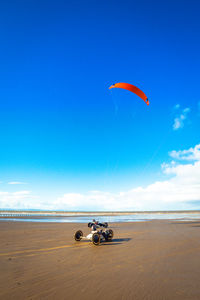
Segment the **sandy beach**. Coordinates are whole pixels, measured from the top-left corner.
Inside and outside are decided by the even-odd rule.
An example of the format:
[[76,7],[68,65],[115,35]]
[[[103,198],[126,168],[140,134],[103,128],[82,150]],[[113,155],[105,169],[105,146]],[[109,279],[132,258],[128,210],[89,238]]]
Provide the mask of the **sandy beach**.
[[87,241],[75,242],[72,234],[78,229],[82,229],[86,235],[89,231],[87,224],[59,223],[0,222],[0,239],[1,243],[0,254],[0,299],[114,299],[192,299],[200,299],[199,279],[200,275],[200,221],[190,221],[184,222],[175,220],[155,221],[128,223],[113,223],[111,227],[114,231],[114,238],[112,242],[103,243],[98,247]]

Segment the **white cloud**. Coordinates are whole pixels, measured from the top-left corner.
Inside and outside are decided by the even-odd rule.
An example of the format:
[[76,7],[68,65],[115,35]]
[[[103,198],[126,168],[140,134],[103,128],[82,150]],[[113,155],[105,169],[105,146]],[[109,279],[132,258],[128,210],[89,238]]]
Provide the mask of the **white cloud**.
[[174,107],[174,109],[179,109],[180,108],[180,104],[176,104]]
[[200,208],[198,207],[200,199],[200,144],[188,150],[178,151],[173,151],[169,154],[174,158],[183,159],[185,156],[187,161],[190,160],[194,161],[187,164],[177,164],[174,160],[169,164],[163,164],[162,167],[163,173],[172,177],[168,180],[155,182],[145,187],[138,187],[125,192],[117,193],[113,193],[97,191],[89,192],[85,194],[65,194],[57,199],[54,204],[54,205],[60,209],[73,210],[81,209],[79,210],[106,210],[110,211],[125,210],[160,210]]
[[25,182],[13,181],[12,182],[8,182],[8,184],[13,185],[14,185],[27,184]]
[[[187,119],[188,115],[189,111],[190,113],[190,108],[187,108],[183,109],[179,115],[174,119],[173,128],[173,130],[177,130],[184,127],[184,121]],[[176,105],[177,110],[180,106],[181,105]]]
[[30,209],[34,208],[41,209],[68,210],[81,210],[100,211],[104,210],[111,211],[142,211],[147,210],[200,209],[200,143],[194,147],[186,150],[172,151],[169,154],[173,160],[169,164],[163,163],[161,167],[164,177],[166,174],[166,180],[160,181],[159,180],[145,187],[140,186],[130,190],[117,193],[98,191],[90,191],[86,193],[66,193],[53,201],[48,201],[48,195],[46,195],[46,199],[41,199],[32,195],[31,191],[7,192],[0,192],[0,208],[20,209]]
[[193,148],[187,149],[189,150],[171,151],[169,154],[170,156],[175,159],[182,160],[190,161],[195,160],[200,160],[200,144],[197,145]]
[[32,208],[33,206],[33,196],[32,196],[30,191],[24,190],[25,191],[10,192],[4,191],[0,191],[0,208],[16,209],[25,208]]

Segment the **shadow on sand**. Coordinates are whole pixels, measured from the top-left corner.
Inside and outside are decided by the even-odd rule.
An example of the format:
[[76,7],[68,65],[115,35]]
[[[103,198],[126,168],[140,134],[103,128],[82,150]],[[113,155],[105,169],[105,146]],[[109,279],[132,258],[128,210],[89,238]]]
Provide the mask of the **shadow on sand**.
[[106,242],[102,242],[101,244],[102,246],[106,246],[117,245],[125,243],[123,242],[128,242],[132,239],[130,238],[120,238],[118,239],[117,238],[113,239],[113,240],[109,242],[110,241]]

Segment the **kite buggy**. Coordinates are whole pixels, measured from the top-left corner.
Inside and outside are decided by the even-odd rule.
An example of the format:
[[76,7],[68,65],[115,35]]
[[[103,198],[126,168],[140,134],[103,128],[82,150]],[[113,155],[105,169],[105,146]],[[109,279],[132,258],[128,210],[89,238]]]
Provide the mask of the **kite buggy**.
[[74,238],[77,241],[81,241],[82,239],[86,240],[90,240],[95,245],[99,245],[101,241],[112,241],[113,236],[114,234],[112,229],[106,229],[108,228],[108,224],[107,222],[103,223],[93,220],[93,222],[88,223],[88,227],[91,228],[91,231],[87,236],[83,236],[83,232],[80,230],[76,231]]

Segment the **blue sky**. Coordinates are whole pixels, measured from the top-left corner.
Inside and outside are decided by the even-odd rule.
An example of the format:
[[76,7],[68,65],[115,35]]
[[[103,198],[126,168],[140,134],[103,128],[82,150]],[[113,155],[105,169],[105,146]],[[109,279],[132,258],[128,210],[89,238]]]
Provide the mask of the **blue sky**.
[[[200,41],[199,33],[200,27],[199,15],[200,5],[198,1],[169,1],[165,3],[158,1],[39,1],[8,1],[1,4],[0,17],[1,22],[0,31],[1,46],[0,53],[0,208],[32,208],[78,210],[141,209],[200,209],[200,181],[193,183],[192,174],[198,174],[199,157],[200,99],[199,95]],[[181,203],[176,201],[177,191],[174,191],[173,202],[161,200],[162,196],[157,191],[151,196],[157,200],[151,205],[147,200],[150,187],[158,182],[163,183],[176,179],[175,185],[184,191],[185,184],[178,173],[169,172],[169,166],[174,160],[170,153],[184,150],[193,155],[191,160],[175,155],[178,170],[182,167],[187,169],[190,165],[195,168],[188,172],[188,180],[195,189],[187,199],[183,198]],[[141,88],[148,96],[150,103],[149,107],[134,94],[118,89],[108,90],[109,86],[116,82],[129,82]],[[138,206],[136,196],[129,192],[139,187],[143,189],[143,195]]]

